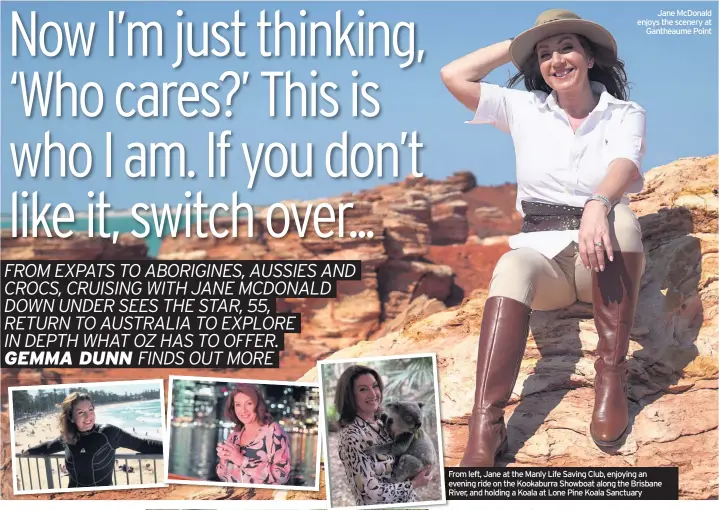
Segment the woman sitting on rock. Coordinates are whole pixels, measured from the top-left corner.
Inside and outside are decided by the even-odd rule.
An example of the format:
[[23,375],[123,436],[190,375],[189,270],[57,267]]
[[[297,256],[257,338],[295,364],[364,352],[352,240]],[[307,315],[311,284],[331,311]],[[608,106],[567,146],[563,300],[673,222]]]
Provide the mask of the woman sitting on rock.
[[[490,124],[512,136],[516,152],[517,208],[523,217],[522,232],[510,238],[510,249],[496,264],[484,310],[479,342],[475,393],[468,444],[460,466],[493,467],[496,457],[508,450],[504,410],[515,384],[526,344],[531,310],[559,310],[577,301],[592,302],[599,341],[597,350],[594,409],[589,430],[596,444],[603,447],[618,445],[628,425],[626,356],[645,262],[641,228],[625,194],[643,190],[641,164],[645,151],[645,111],[637,104],[627,100],[627,82],[623,64],[618,58],[616,42],[605,28],[564,9],[553,9],[540,14],[534,27],[511,39],[478,50],[443,67],[442,78],[449,91],[475,114],[471,123]],[[519,70],[507,88],[481,81],[490,71],[512,60]],[[527,92],[510,88],[523,78]]]
[[335,396],[335,407],[340,417],[339,457],[344,467],[349,484],[357,505],[393,504],[417,501],[414,489],[427,485],[430,479],[431,467],[425,469],[412,479],[399,483],[393,483],[390,478],[396,457],[389,455],[364,453],[369,447],[393,442],[387,429],[378,416],[383,397],[384,387],[380,376],[374,369],[359,365],[354,365],[345,370],[338,380]]

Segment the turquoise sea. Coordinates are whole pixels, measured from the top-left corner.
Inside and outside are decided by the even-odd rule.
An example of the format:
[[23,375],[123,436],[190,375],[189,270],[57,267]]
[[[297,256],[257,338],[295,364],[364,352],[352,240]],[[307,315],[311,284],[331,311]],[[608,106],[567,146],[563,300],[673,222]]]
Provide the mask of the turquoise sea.
[[[129,233],[135,230],[143,233],[146,227],[129,214],[125,215],[109,216],[105,218],[105,231],[110,232],[117,231],[121,233]],[[162,242],[162,238],[154,235],[150,235],[143,239],[148,247],[148,254],[153,257],[158,254]],[[75,222],[62,225],[64,229],[71,229],[77,232],[87,232],[88,226],[88,217],[76,218]],[[10,216],[3,214],[0,225],[3,229],[12,227],[12,221]],[[178,235],[184,235],[185,222],[182,218],[179,223]],[[154,223],[150,216],[141,216],[152,226]],[[162,235],[169,235],[169,228],[165,227]],[[98,228],[98,220],[96,219],[94,224],[96,229]]]
[[158,398],[157,400],[148,400],[106,405],[98,405],[95,410],[96,414],[96,423],[101,424],[111,424],[121,428],[129,433],[133,433],[140,437],[149,437],[155,439],[162,439],[163,432],[162,425],[161,402]]

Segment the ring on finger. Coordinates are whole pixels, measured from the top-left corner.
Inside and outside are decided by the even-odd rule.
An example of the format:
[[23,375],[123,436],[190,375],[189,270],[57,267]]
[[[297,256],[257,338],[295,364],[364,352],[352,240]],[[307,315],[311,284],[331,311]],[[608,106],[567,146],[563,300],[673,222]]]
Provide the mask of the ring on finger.
[[603,248],[603,246],[604,246],[602,241],[596,241],[598,242],[594,242],[594,246],[599,248]]

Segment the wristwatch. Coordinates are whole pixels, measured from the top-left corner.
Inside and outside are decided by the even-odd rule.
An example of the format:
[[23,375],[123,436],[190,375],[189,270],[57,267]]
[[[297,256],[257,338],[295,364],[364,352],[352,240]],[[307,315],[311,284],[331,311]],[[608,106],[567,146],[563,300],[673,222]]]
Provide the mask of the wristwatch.
[[600,201],[606,206],[607,210],[607,215],[613,209],[614,205],[612,201],[607,197],[603,195],[594,193],[586,200],[585,204],[591,201]]

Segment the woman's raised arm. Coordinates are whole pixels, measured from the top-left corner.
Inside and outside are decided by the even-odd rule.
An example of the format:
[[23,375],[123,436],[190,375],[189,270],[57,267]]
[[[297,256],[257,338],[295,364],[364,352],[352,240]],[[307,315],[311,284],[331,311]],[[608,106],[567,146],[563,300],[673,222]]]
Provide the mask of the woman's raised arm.
[[511,61],[509,53],[510,39],[477,50],[458,59],[444,66],[441,70],[442,81],[453,96],[470,110],[475,111],[479,103],[481,87],[479,81],[490,73],[494,69]]

